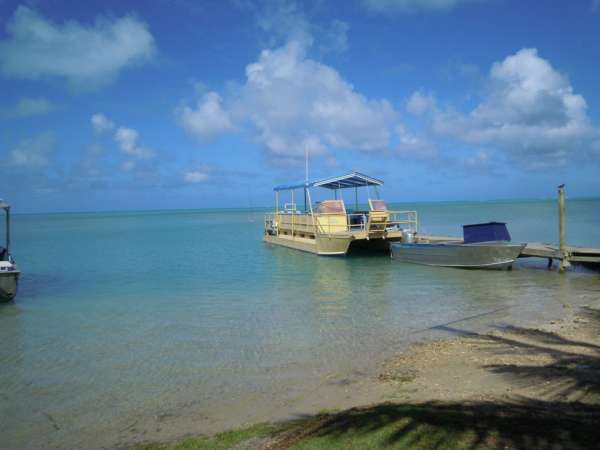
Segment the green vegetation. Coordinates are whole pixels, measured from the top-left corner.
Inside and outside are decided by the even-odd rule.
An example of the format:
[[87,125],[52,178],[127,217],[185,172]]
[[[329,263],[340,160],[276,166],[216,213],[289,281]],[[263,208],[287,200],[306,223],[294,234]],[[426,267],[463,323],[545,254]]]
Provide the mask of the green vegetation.
[[225,450],[234,448],[238,444],[251,440],[271,437],[276,435],[286,428],[268,423],[261,423],[244,428],[236,429],[217,434],[213,437],[201,436],[187,438],[179,442],[167,444],[161,443],[153,443],[143,444],[137,447],[138,450]]

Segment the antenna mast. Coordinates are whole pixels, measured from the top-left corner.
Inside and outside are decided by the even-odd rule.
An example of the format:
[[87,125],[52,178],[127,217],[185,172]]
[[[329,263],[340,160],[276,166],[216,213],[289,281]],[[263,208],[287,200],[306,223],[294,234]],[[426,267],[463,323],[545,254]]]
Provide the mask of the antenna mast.
[[308,148],[305,148],[305,182],[308,183],[309,170],[308,167]]
[[304,196],[304,205],[305,213],[307,210],[307,195],[308,175],[309,177],[308,168],[308,148],[305,147],[305,177]]

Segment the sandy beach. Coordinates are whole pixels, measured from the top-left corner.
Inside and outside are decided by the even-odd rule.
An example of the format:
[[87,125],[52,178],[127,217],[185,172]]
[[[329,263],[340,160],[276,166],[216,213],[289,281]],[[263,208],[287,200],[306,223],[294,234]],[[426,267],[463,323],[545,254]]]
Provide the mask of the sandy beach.
[[[321,402],[315,402],[313,396],[304,403],[287,406],[294,410],[314,410],[312,414],[292,414],[272,425],[276,428],[236,443],[237,448],[318,448],[354,446],[412,448],[437,448],[444,442],[450,442],[450,447],[495,448],[591,448],[600,436],[594,425],[600,418],[600,298],[590,304],[575,308],[565,307],[563,318],[531,327],[506,326],[478,333],[450,327],[446,331],[456,335],[450,338],[418,343],[385,362],[376,377],[361,377],[358,373],[336,381],[320,394]],[[384,438],[387,429],[408,420],[414,425]],[[177,443],[148,445],[149,448],[177,448]],[[363,442],[354,435],[358,432],[362,439],[371,434],[380,436],[373,441]],[[437,441],[431,441],[429,434],[421,432],[424,427],[433,429]],[[208,442],[201,438],[196,448],[202,448]],[[271,409],[270,414],[281,415],[284,411]]]
[[454,330],[460,337],[411,346],[410,350],[387,362],[380,379],[385,382],[396,384],[398,399],[411,402],[446,401],[514,401],[520,399],[535,399],[541,401],[579,402],[592,405],[600,403],[598,354],[600,350],[600,301],[595,307],[585,306],[576,311],[566,310],[566,318],[531,328],[509,326],[484,333],[463,332],[458,328]]

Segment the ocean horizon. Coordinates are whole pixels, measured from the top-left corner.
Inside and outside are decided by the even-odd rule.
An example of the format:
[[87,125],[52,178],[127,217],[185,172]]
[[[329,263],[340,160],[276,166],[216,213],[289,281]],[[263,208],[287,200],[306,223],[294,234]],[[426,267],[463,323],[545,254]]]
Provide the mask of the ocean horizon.
[[[274,210],[273,205],[240,206],[238,205],[218,207],[214,206],[191,207],[177,208],[138,208],[108,209],[87,209],[47,211],[20,211],[15,209],[15,205],[12,205],[12,215],[60,214],[97,213],[150,212],[184,211],[207,210],[255,210],[261,212],[268,212]],[[541,202],[557,202],[557,198],[553,197],[533,197],[529,198],[507,198],[487,199],[483,200],[473,199],[441,200],[424,200],[402,201],[389,201],[389,205],[416,205],[441,204],[490,203],[518,203]],[[568,202],[573,201],[593,201],[600,200],[600,196],[577,196],[571,197],[567,196]]]

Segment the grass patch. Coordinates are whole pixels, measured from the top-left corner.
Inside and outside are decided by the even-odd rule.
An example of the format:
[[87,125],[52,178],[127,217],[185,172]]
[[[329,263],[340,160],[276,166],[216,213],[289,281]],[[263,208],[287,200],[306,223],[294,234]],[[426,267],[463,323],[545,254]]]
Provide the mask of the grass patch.
[[396,370],[392,371],[388,371],[384,373],[379,375],[379,380],[385,382],[393,382],[399,384],[405,384],[413,382],[416,378],[417,375],[415,371],[409,370]]
[[217,434],[211,437],[202,435],[196,437],[192,437],[173,443],[148,443],[142,444],[136,447],[137,450],[228,450],[242,443],[251,439],[269,437],[274,436],[286,429],[285,426],[268,423],[263,423],[232,430]]

